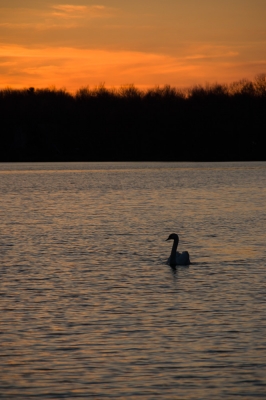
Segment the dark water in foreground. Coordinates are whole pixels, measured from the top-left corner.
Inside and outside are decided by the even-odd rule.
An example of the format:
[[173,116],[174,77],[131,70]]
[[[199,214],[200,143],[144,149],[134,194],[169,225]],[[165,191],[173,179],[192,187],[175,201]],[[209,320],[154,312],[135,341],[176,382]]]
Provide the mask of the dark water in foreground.
[[[201,164],[177,163],[81,163],[77,164],[0,164],[0,196],[1,200],[0,265],[0,399],[114,398],[171,399],[226,399],[230,398],[253,399],[266,397],[266,272],[265,267],[266,163],[205,163]],[[165,240],[172,231],[180,234],[180,250],[189,250],[193,265],[173,270],[165,264],[171,244]]]

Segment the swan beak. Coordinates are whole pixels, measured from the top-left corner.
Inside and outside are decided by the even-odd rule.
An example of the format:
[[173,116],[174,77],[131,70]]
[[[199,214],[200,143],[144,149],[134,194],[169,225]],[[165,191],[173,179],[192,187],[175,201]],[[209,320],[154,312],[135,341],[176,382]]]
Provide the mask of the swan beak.
[[168,241],[170,239],[168,238],[164,241]]

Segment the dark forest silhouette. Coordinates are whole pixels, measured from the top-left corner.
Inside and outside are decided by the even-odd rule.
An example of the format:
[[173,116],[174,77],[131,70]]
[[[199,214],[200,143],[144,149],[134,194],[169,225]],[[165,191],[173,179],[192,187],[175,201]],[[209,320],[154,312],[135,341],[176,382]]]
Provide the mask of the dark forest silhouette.
[[31,88],[22,90],[5,89],[0,91],[1,128],[0,145],[0,161],[123,161],[128,160],[191,161],[266,160],[266,74],[260,74],[253,81],[243,80],[227,85],[218,84],[194,87],[184,90],[168,86],[155,88],[142,91],[133,86],[126,86],[119,89],[107,89],[103,86],[94,89],[82,88],[73,95],[64,90]]

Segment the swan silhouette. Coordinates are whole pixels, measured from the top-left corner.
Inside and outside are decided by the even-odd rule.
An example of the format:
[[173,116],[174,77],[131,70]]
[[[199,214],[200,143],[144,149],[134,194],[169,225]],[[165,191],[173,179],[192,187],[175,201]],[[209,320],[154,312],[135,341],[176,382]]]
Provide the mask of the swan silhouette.
[[179,237],[177,234],[173,233],[172,232],[166,240],[166,241],[170,240],[174,240],[170,256],[168,260],[168,264],[171,266],[182,265],[189,265],[190,263],[190,257],[188,252],[187,251],[181,252],[183,253],[177,252],[177,248],[179,241]]

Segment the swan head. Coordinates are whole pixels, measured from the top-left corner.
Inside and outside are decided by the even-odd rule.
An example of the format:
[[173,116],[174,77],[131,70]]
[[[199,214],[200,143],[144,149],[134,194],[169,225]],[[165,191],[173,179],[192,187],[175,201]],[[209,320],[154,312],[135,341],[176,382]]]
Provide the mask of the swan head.
[[168,238],[167,237],[166,241],[171,240],[177,241],[178,243],[179,239],[179,238],[177,234],[173,233],[171,234],[170,234]]

